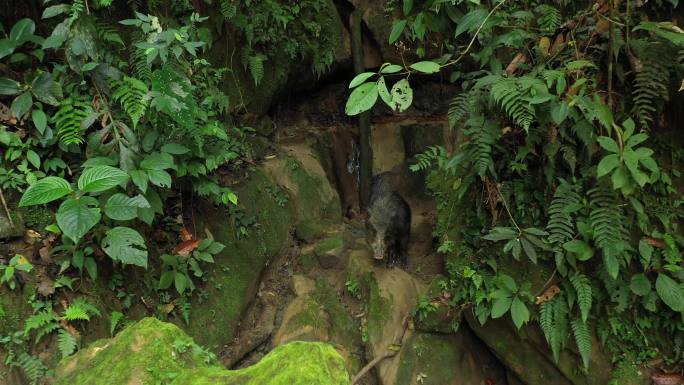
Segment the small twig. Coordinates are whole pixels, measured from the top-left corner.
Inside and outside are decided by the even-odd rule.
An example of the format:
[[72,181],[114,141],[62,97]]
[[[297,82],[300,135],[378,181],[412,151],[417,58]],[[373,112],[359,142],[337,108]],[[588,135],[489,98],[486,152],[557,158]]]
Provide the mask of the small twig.
[[[389,349],[388,350],[372,360],[358,372],[358,373],[352,380],[351,385],[355,385],[358,381],[374,367],[380,362],[387,358],[395,356],[399,351]],[[393,341],[392,345],[396,345],[401,346],[403,342],[406,332],[408,325],[409,316],[407,314],[403,319],[402,324],[402,328],[396,332]]]
[[539,296],[543,294],[545,292],[545,288],[551,283],[557,272],[557,268],[555,268],[551,276],[550,277],[544,284],[541,288],[541,290],[539,294],[536,296]]
[[0,188],[0,199],[1,201],[6,214],[11,227],[15,229],[15,225],[14,223],[10,212],[7,205],[3,192],[2,188]]

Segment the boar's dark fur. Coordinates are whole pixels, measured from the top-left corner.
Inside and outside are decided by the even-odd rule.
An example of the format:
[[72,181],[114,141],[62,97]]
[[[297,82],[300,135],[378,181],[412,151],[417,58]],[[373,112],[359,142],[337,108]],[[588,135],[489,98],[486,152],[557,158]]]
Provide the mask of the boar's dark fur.
[[371,189],[371,197],[368,210],[369,217],[368,222],[369,228],[372,238],[372,246],[375,260],[385,260],[388,266],[398,265],[407,266],[407,256],[411,222],[411,210],[407,202],[393,188],[388,180],[390,176],[386,173],[377,175],[373,179]]

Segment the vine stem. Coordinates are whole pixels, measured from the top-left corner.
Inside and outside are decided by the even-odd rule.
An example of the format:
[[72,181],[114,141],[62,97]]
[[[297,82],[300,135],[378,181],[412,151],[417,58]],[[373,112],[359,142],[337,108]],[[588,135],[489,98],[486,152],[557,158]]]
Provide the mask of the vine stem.
[[498,184],[495,179],[494,184],[494,186],[499,197],[510,219],[520,234],[522,234],[522,230],[521,229],[518,225],[511,213],[505,198],[503,196],[499,188]]
[[495,6],[493,8],[488,14],[483,21],[479,26],[469,43],[465,50],[455,59],[444,64],[439,67],[441,68],[453,65],[457,63],[465,57],[465,56],[470,50],[474,44],[477,37],[490,17],[504,4],[509,0],[503,0]]
[[5,211],[9,222],[11,227],[14,228],[15,226],[10,212],[7,205],[2,188],[0,188],[0,199],[3,207]]

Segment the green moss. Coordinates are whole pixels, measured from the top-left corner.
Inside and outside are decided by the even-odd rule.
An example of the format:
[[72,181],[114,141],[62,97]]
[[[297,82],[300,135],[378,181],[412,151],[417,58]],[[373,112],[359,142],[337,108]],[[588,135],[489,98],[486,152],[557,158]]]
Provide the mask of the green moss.
[[382,297],[377,282],[373,276],[369,283],[368,317],[368,331],[371,336],[377,339],[381,338],[383,330],[383,327],[390,318],[392,307],[392,300],[387,298]]
[[634,365],[627,363],[620,363],[612,373],[609,385],[648,385],[650,382],[646,373],[646,371],[642,370]]
[[21,214],[23,218],[25,224],[28,228],[40,230],[51,224],[55,221],[54,217],[54,213],[46,207],[42,205],[37,205],[35,206],[31,206],[25,207],[21,209]]
[[321,330],[328,327],[326,320],[321,314],[321,306],[315,300],[311,299],[306,305],[305,310],[297,314],[288,322],[286,331],[289,333],[298,331],[302,329],[306,326],[310,326],[317,330]]
[[280,207],[266,190],[275,186],[262,171],[256,170],[245,183],[235,188],[239,197],[249,197],[242,201],[245,215],[249,217],[254,216],[258,224],[255,228],[250,228],[250,235],[245,238],[238,238],[234,222],[225,208],[205,207],[197,218],[205,222],[197,228],[207,227],[218,241],[226,245],[225,249],[215,257],[215,263],[208,269],[206,286],[203,288],[209,295],[201,302],[195,299],[192,305],[189,325],[182,324],[185,330],[200,343],[212,349],[216,349],[224,343],[231,340],[234,336],[242,314],[253,298],[262,271],[267,262],[287,245],[292,214],[289,204]]
[[300,256],[300,260],[302,267],[306,273],[307,272],[308,272],[315,267],[317,263],[317,259],[315,257],[313,253],[305,253]]
[[[460,314],[447,306],[438,304],[436,308],[429,307],[429,311],[418,307],[416,310],[417,316],[415,318],[416,329],[427,332],[448,333],[453,331],[453,324],[456,317],[460,317]],[[424,299],[428,300],[432,298],[438,297],[442,294],[441,284],[446,278],[438,274],[431,282],[426,292],[422,295]]]
[[355,324],[353,319],[347,310],[346,310],[338,297],[336,290],[323,278],[319,278],[316,282],[316,287],[314,291],[311,295],[319,304],[321,304],[330,317],[331,323],[331,332],[333,340],[343,345],[349,345],[354,341],[359,340],[360,336],[358,328]]
[[313,384],[330,385],[349,385],[349,380],[342,357],[329,344],[314,342],[293,342],[276,348],[255,365],[241,370],[229,371],[219,367],[205,368],[200,368],[183,372],[171,385],[212,385],[216,384],[233,385],[309,385]]
[[310,174],[298,160],[292,157],[288,157],[284,166],[289,177],[296,186],[297,190],[295,199],[297,200],[296,204],[297,222],[295,226],[297,236],[306,241],[310,241],[322,233],[340,218],[341,214],[341,206],[339,200],[336,196],[329,196],[329,191],[324,191],[322,186],[328,183],[324,175],[316,175]]
[[21,290],[10,291],[5,287],[0,287],[0,336],[15,332],[23,329],[23,324],[26,318],[30,316],[32,311],[29,300],[34,291],[33,286],[27,285]]
[[74,355],[61,361],[56,371],[56,385],[116,385],[137,384],[154,385],[167,382],[182,370],[202,366],[205,356],[200,348],[182,331],[173,324],[165,323],[153,318],[146,318],[123,330],[113,339],[101,340]]
[[[455,346],[452,340],[440,334],[424,333],[419,333],[410,337],[401,351],[399,368],[397,374],[396,385],[410,385],[415,383],[417,373],[424,374],[421,384],[426,385],[442,385],[454,382],[454,371],[453,364],[461,360],[459,346]],[[472,383],[468,379],[479,377],[480,373],[465,373],[461,371],[471,366],[461,365],[457,376],[465,383]]]

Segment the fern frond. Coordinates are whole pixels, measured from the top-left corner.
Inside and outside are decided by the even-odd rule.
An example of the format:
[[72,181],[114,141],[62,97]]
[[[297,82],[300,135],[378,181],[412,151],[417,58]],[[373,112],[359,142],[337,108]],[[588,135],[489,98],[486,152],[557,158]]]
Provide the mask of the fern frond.
[[550,301],[544,302],[540,305],[538,322],[544,334],[546,341],[550,344],[554,330],[554,301],[557,299],[553,299]]
[[573,207],[579,204],[581,199],[577,191],[577,187],[562,180],[556,191],[549,207],[549,220],[546,227],[549,237],[549,241],[554,247],[555,251],[562,250],[562,245],[575,237],[575,229],[574,220],[572,215]]
[[72,306],[76,306],[86,311],[86,313],[90,316],[101,316],[99,309],[90,303],[86,301],[83,297],[78,297],[72,301]]
[[477,113],[477,107],[481,94],[481,90],[474,89],[458,95],[452,99],[447,115],[450,129],[455,129],[457,124],[467,117]]
[[591,206],[590,221],[593,232],[593,238],[596,243],[604,252],[621,251],[628,246],[629,233],[624,224],[626,220],[621,208],[621,203],[612,189],[603,188],[599,187],[588,191]]
[[257,87],[263,78],[264,74],[264,63],[267,57],[261,54],[257,54],[255,55],[250,55],[247,60],[248,60],[248,69]]
[[43,328],[52,324],[57,325],[57,320],[55,316],[52,312],[48,310],[43,311],[32,315],[25,321],[24,328],[24,334],[28,335],[31,331]]
[[68,144],[78,144],[83,143],[83,131],[81,124],[85,118],[90,114],[90,106],[75,96],[71,96],[61,101],[60,106],[54,117],[56,123],[58,136],[63,143]]
[[542,31],[547,33],[551,33],[555,31],[560,27],[562,18],[561,13],[559,9],[553,6],[544,4],[538,6],[535,10],[538,16],[537,23]]
[[58,340],[58,348],[63,358],[67,357],[73,354],[76,350],[77,346],[77,342],[73,335],[64,329],[59,331]]
[[582,274],[577,274],[570,277],[570,281],[577,295],[577,302],[579,306],[581,314],[582,322],[586,323],[592,304],[592,290],[591,283],[588,277]]
[[90,317],[86,310],[72,303],[64,312],[64,319],[68,321],[81,320],[89,321]]
[[96,22],[96,26],[98,37],[105,42],[110,43],[114,43],[123,46],[125,45],[119,33],[118,29],[111,24],[102,20],[98,19]]
[[430,146],[422,153],[420,153],[415,156],[415,163],[409,166],[410,170],[414,172],[421,171],[425,170],[431,167],[435,162],[439,163],[446,159],[447,154],[446,149],[442,146]]
[[479,176],[484,180],[487,171],[493,163],[492,154],[492,147],[496,141],[500,132],[496,123],[481,116],[472,117],[466,121],[466,126],[465,135],[469,138],[466,149],[469,153],[468,157],[472,163]]
[[658,109],[664,101],[669,101],[669,95],[668,88],[670,76],[668,68],[659,61],[645,61],[643,70],[636,75],[632,94],[634,104],[633,113],[637,118],[642,128],[650,128],[654,121]]
[[131,120],[135,129],[141,118],[144,116],[149,98],[147,85],[142,81],[132,77],[124,76],[123,80],[116,80],[112,82],[112,97],[121,104],[124,110]]
[[569,330],[569,322],[567,302],[561,297],[557,297],[552,301],[553,305],[553,327],[550,344],[555,362],[559,362],[561,350],[564,348],[567,338]]
[[524,78],[502,78],[501,80],[493,84],[490,92],[496,103],[500,105],[514,123],[527,131],[535,118],[535,111],[525,94],[527,88],[523,90],[519,82]]
[[224,17],[226,20],[230,20],[236,16],[237,12],[237,6],[233,0],[220,0],[220,9],[221,13]]
[[15,365],[21,368],[25,375],[31,385],[37,385],[43,377],[45,377],[48,369],[43,363],[40,359],[25,352],[22,352],[18,357]]
[[147,64],[147,56],[143,49],[137,47],[135,43],[137,42],[144,41],[144,36],[139,32],[137,31],[132,35],[131,40],[132,44],[130,44],[131,50],[129,54],[129,66],[132,72],[133,77],[149,83],[152,76],[151,66]]
[[578,319],[573,319],[571,323],[574,336],[577,347],[580,353],[585,371],[589,369],[589,361],[591,352],[592,342],[591,333],[590,335],[588,324]]

